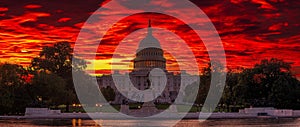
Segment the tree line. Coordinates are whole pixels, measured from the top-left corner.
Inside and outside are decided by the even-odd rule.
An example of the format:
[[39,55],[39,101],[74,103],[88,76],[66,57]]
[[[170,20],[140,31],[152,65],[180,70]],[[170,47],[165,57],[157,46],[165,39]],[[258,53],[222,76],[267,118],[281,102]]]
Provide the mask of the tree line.
[[[66,111],[69,112],[69,105],[80,102],[77,98],[72,77],[72,70],[83,75],[88,79],[90,76],[84,72],[86,65],[86,61],[73,57],[73,50],[69,42],[60,42],[50,46],[44,46],[38,57],[32,59],[31,63],[28,67],[24,67],[21,65],[6,63],[0,63],[0,114],[13,114],[24,113],[25,107],[56,107],[63,104],[66,105]],[[211,86],[211,76],[213,73],[226,74],[226,84],[219,104],[228,108],[231,106],[240,106],[245,107],[256,106],[270,106],[278,108],[300,109],[300,83],[291,72],[291,64],[275,58],[263,60],[251,68],[242,69],[241,71],[236,71],[226,70],[217,62],[213,62],[209,63],[208,67],[204,68],[201,76],[200,74],[200,81],[187,86],[185,92],[184,101],[201,105],[205,102],[209,89],[213,87],[218,89],[218,86]],[[115,96],[113,89],[109,88],[100,88],[107,101],[111,101],[114,100]],[[196,102],[192,102],[189,93],[194,93],[197,92]],[[87,95],[86,100],[93,98],[94,95]],[[193,89],[198,85],[200,89]],[[91,83],[86,82],[87,86]]]
[[[272,107],[284,109],[300,109],[300,81],[292,74],[291,69],[291,63],[285,62],[282,60],[274,58],[269,59],[263,59],[260,63],[256,64],[251,68],[245,68],[238,71],[227,70],[226,76],[225,87],[218,105],[230,111],[229,107],[235,107],[239,106],[240,108],[251,107]],[[204,69],[203,73],[200,77],[200,82],[196,82],[186,87],[185,92],[187,95],[183,98],[187,102],[191,102],[191,98],[189,93],[198,92],[197,98],[195,103],[199,105],[203,105],[206,99],[208,92],[211,87],[211,73],[224,73],[224,69],[221,65],[216,62],[212,62]],[[193,88],[199,84],[199,89],[193,89]]]
[[50,46],[45,46],[36,58],[33,58],[29,67],[24,67],[20,65],[8,63],[1,63],[0,66],[0,114],[13,114],[24,113],[25,107],[42,107],[57,106],[62,104],[66,104],[66,111],[70,110],[69,109],[69,105],[75,103],[79,103],[76,95],[73,83],[72,76],[72,69],[78,72],[83,73],[83,71],[86,67],[86,62],[80,59],[74,58],[72,53],[73,51],[69,42],[60,42]]

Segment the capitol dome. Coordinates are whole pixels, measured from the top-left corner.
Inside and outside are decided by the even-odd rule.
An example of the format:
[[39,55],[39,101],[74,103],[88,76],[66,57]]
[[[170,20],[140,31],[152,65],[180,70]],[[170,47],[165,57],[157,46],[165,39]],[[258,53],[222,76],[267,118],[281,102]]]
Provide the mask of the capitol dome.
[[141,41],[137,50],[136,57],[134,60],[134,70],[150,70],[154,68],[160,68],[164,70],[166,69],[166,60],[163,55],[164,54],[162,49],[161,48],[160,43],[152,34],[151,21],[149,20],[148,32],[146,37],[143,39]]
[[144,39],[143,38],[139,44],[138,50],[137,52],[146,48],[157,48],[161,49],[160,43],[152,34],[152,28],[150,27],[149,26],[147,35]]

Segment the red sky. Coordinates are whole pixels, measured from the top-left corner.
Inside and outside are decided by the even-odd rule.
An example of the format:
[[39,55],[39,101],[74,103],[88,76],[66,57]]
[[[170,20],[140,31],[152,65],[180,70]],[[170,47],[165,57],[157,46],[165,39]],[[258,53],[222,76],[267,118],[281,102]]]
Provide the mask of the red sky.
[[[293,70],[295,74],[300,74],[300,42],[300,12],[300,1],[284,0],[207,0],[203,1],[195,0],[191,1],[202,9],[210,19],[216,28],[222,40],[226,55],[227,63],[229,68],[246,67],[251,67],[260,60],[275,57],[293,63]],[[82,26],[92,13],[99,8],[104,3],[98,0],[38,0],[27,1],[23,0],[8,0],[0,2],[0,62],[7,62],[20,64],[27,66],[33,57],[36,57],[43,46],[49,46],[60,41],[64,41],[75,42]],[[181,37],[190,47],[195,55],[200,68],[207,62],[207,54],[204,46],[201,41],[186,24],[178,20],[168,16],[155,14],[139,14],[127,18],[118,22],[103,39],[97,54],[96,60],[91,60],[88,70],[95,64],[98,73],[106,72],[109,68],[111,61],[112,53],[117,56],[116,63],[121,68],[128,64],[134,56],[133,51],[137,48],[138,42],[144,37],[139,35],[145,35],[145,30],[132,35],[129,35],[136,30],[147,27],[147,21],[150,16],[153,21],[153,27],[167,29]],[[159,39],[167,36],[154,32],[154,36],[158,38],[161,42],[163,47],[168,47],[180,52],[180,46],[169,42],[177,42],[174,38],[163,40]],[[176,60],[168,53],[165,54],[168,60],[168,69],[173,71],[177,69]],[[125,47],[120,48],[119,53],[113,52],[119,42],[123,41],[127,42]],[[107,15],[100,15],[99,20],[112,16],[113,14]],[[200,12],[187,12],[191,15]],[[87,52],[90,45],[85,45]],[[173,5],[164,5],[168,7]],[[204,31],[203,34],[209,34]]]

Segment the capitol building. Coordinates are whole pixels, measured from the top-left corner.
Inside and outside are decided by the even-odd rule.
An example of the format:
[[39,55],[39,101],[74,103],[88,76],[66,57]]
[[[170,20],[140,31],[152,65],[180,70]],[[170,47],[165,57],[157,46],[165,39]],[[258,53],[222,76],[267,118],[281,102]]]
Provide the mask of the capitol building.
[[[109,86],[109,87],[113,88],[116,94],[115,99],[112,103],[116,104],[133,103],[139,98],[142,100],[150,96],[141,96],[136,94],[136,90],[129,86],[133,85],[137,90],[142,91],[149,89],[153,89],[150,95],[152,98],[156,98],[152,101],[155,103],[173,103],[177,98],[176,102],[182,102],[184,99],[176,97],[182,97],[183,94],[185,96],[184,89],[180,89],[198,80],[198,76],[189,74],[184,71],[174,74],[173,72],[169,72],[166,68],[166,64],[167,60],[164,56],[164,52],[161,47],[160,43],[152,34],[151,21],[149,20],[148,32],[145,38],[141,40],[138,47],[136,51],[135,57],[133,60],[133,70],[129,73],[122,74],[117,71],[110,75],[103,75],[97,78],[98,83],[100,88]],[[129,98],[138,98],[134,100]]]

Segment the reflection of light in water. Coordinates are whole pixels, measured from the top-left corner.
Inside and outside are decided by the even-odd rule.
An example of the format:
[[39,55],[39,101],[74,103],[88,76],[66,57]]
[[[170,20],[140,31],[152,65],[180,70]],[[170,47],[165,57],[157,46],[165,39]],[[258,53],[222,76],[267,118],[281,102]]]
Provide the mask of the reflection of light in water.
[[81,119],[78,119],[78,126],[80,127],[82,122]]
[[102,127],[103,125],[103,120],[94,120],[95,124],[95,127],[99,127],[98,126]]
[[[104,126],[115,127],[113,126],[122,127],[131,127],[135,126],[148,127],[168,127],[172,125],[173,125],[174,122],[176,122],[176,120],[157,119],[155,120],[94,120],[94,122],[98,123],[98,126],[96,127],[100,126],[100,127]],[[191,120],[182,120],[175,125],[175,127],[202,127],[204,124],[205,126],[207,125],[202,123],[207,120],[189,119]],[[222,125],[221,123],[220,125]]]
[[[213,119],[207,120],[189,119],[181,120],[180,122],[175,125],[175,127],[205,127],[209,126],[216,127],[222,126],[231,127],[238,127],[261,126],[265,126],[269,127],[274,126],[288,126],[299,127],[300,123],[300,118],[281,118],[277,119]],[[163,119],[152,122],[140,120],[99,120],[99,119],[94,121],[92,120],[81,120],[81,124],[82,123],[81,127],[101,127],[105,126],[114,127],[130,127],[135,126],[148,127],[146,126],[155,127],[159,127],[161,126],[166,127],[171,124],[170,123],[174,122],[173,120],[169,120]],[[39,127],[37,126],[53,127],[54,121],[56,121],[57,126],[71,126],[71,121],[72,123],[72,127],[78,127],[77,124],[78,119],[70,119],[70,121],[66,123],[66,121],[62,120],[33,120],[25,119],[27,120],[21,119],[6,119],[0,121],[0,127]],[[95,122],[99,124],[97,126]]]
[[[87,123],[87,121],[86,120],[78,119],[72,119],[72,127],[82,127],[82,123]],[[92,127],[102,127],[103,125],[103,120],[94,120],[94,122],[92,123],[95,123],[91,125],[95,125]]]
[[72,119],[72,126],[75,127],[76,125],[76,119]]
[[81,126],[82,124],[82,120],[81,119],[75,120],[77,119],[72,119],[72,125],[73,127],[77,127],[76,125],[76,121],[77,121],[78,127],[82,127]]

